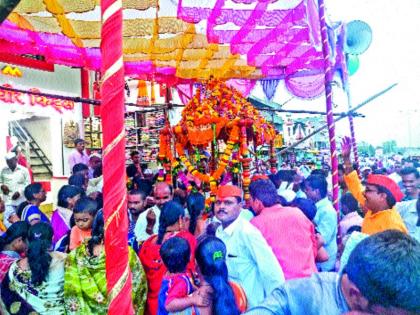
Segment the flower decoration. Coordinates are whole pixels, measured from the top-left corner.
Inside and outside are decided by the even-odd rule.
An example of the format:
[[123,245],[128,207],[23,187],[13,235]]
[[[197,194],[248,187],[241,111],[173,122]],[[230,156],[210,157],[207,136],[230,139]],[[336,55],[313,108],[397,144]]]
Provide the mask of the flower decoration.
[[[227,86],[223,81],[212,79],[198,88],[190,101],[184,108],[181,121],[171,129],[166,127],[160,134],[160,145],[159,158],[167,172],[165,165],[169,165],[169,171],[177,161],[173,157],[171,147],[173,138],[175,146],[175,150],[181,164],[187,169],[189,173],[201,181],[209,185],[211,194],[210,200],[214,200],[218,185],[222,176],[228,167],[234,172],[239,173],[242,165],[242,184],[245,194],[245,199],[249,198],[250,173],[249,169],[251,161],[247,144],[251,139],[247,136],[248,132],[252,131],[255,146],[269,143],[273,141],[276,134],[275,130],[244,97],[236,90]],[[199,159],[194,158],[200,151],[207,150],[210,146],[212,150],[212,162],[215,167],[208,173],[200,172],[197,167]],[[215,148],[221,139],[226,145],[224,152],[215,153]],[[235,155],[234,162],[231,156]],[[234,168],[229,166],[233,164]]]

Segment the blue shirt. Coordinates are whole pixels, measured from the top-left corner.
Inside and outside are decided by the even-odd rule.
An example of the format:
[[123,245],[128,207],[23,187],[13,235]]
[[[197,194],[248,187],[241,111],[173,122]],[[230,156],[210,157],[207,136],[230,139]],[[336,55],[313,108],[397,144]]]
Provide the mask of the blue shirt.
[[409,232],[409,235],[415,239],[420,242],[420,228],[419,215],[417,212],[417,199],[406,201],[397,203],[396,206],[397,210],[401,216]]
[[326,198],[319,200],[316,204],[317,212],[313,220],[316,225],[316,229],[322,236],[325,242],[324,246],[329,256],[328,261],[321,263],[316,264],[321,271],[330,271],[334,269],[337,255],[337,221],[337,214],[330,201]]
[[296,279],[288,281],[280,287],[275,289],[268,298],[263,301],[260,306],[251,309],[245,314],[250,315],[340,315],[350,311],[341,290],[340,283],[341,279],[337,273],[323,272],[313,274],[312,277]]
[[34,220],[38,220],[41,222],[50,223],[49,219],[48,218],[37,206],[33,205],[27,205],[24,209],[21,216],[21,220],[26,222],[30,224]]

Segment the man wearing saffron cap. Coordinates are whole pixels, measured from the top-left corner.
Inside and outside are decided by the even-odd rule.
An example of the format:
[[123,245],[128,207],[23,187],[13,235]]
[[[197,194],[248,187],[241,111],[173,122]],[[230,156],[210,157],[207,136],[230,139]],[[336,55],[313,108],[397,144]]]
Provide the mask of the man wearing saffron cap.
[[227,248],[226,262],[228,268],[229,280],[236,282],[244,289],[247,299],[249,308],[255,306],[262,302],[275,288],[283,284],[285,280],[283,272],[272,250],[262,235],[260,231],[247,220],[240,215],[242,206],[242,191],[239,187],[231,185],[219,186],[216,197],[215,208],[215,214],[217,218],[222,224],[216,231],[216,236],[224,242]]
[[342,143],[342,154],[344,162],[345,174],[344,179],[350,192],[358,201],[364,209],[365,215],[362,225],[362,232],[370,235],[387,230],[392,229],[398,230],[405,233],[409,233],[400,215],[395,208],[395,203],[401,201],[404,196],[397,183],[390,178],[384,175],[376,175],[370,174],[367,178],[364,190],[357,173],[353,170],[350,158],[351,146],[351,141],[347,136]]

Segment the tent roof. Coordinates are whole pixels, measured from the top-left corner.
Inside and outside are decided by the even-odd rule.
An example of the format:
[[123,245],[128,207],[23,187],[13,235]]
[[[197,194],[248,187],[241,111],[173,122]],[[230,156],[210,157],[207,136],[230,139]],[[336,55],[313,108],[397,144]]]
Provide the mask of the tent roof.
[[[247,0],[127,0],[123,2],[124,29],[123,34],[124,40],[123,46],[126,76],[169,82],[173,80],[204,80],[213,77],[225,79],[232,78],[249,79],[272,78],[279,79],[289,75],[300,76],[306,73],[318,73],[323,71],[323,61],[320,40],[318,15],[315,0],[273,0],[269,1]],[[0,52],[9,52],[12,44],[14,53],[40,55],[51,63],[100,70],[100,13],[99,0],[23,0],[0,28]]]

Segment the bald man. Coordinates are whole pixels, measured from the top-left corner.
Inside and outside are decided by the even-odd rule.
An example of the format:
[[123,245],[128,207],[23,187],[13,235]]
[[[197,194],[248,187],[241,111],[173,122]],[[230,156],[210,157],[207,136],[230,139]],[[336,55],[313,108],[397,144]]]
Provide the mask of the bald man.
[[173,199],[173,190],[171,186],[164,182],[159,182],[154,186],[153,193],[155,205],[147,211],[142,212],[139,216],[134,231],[136,238],[139,244],[140,244],[146,240],[152,235],[158,233],[159,221],[160,214],[162,206],[167,202]]

